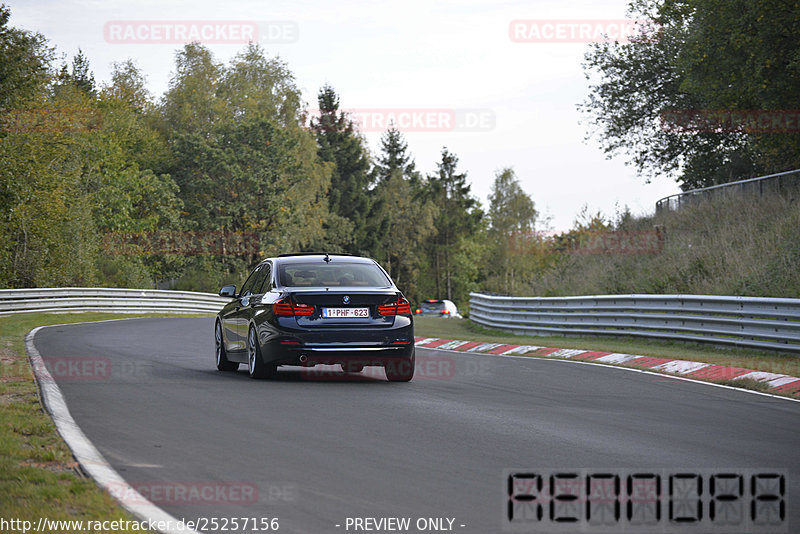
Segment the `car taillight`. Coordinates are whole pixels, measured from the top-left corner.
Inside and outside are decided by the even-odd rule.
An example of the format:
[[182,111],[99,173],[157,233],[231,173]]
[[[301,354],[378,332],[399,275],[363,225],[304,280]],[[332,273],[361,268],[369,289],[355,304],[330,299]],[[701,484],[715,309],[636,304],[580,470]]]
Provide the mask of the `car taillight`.
[[314,312],[314,306],[300,303],[293,303],[293,311],[296,316],[311,316]]
[[404,298],[401,298],[396,301],[378,306],[378,313],[383,316],[394,315],[411,315],[411,309],[410,302]]
[[442,313],[442,315],[449,315],[450,313],[450,311],[448,310],[443,310]]
[[294,303],[288,298],[284,298],[272,304],[274,315],[283,316],[311,316],[314,312],[314,306],[300,303]]
[[422,314],[422,309],[418,308],[415,311],[416,314]]
[[282,299],[272,304],[274,314],[280,316],[292,316],[293,314],[292,305],[290,299]]

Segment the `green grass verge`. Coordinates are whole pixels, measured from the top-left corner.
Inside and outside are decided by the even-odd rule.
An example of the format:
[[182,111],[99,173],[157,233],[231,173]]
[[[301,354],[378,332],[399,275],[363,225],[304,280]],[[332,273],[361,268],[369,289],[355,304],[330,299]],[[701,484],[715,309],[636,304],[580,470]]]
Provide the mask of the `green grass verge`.
[[76,313],[72,314],[28,314],[0,317],[0,503],[3,518],[33,521],[34,526],[40,517],[56,520],[63,519],[99,520],[132,519],[113,499],[90,479],[82,475],[69,449],[59,435],[53,422],[42,405],[25,348],[24,336],[36,326],[147,316],[185,316],[187,315],[142,314]]
[[[627,337],[579,336],[520,336],[497,330],[485,329],[466,319],[444,319],[433,317],[416,317],[415,322],[415,335],[436,338],[491,342],[612,352],[704,362],[714,364],[796,376],[800,376],[800,357],[793,354],[736,348],[729,348],[703,344]],[[733,381],[732,385],[738,385],[738,381]]]

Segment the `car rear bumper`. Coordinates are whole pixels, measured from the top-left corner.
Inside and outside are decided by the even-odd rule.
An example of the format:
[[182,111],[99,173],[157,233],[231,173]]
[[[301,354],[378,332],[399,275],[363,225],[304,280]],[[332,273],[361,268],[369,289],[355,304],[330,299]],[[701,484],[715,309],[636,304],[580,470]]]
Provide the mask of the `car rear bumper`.
[[342,327],[320,328],[288,328],[282,324],[277,327],[268,323],[263,323],[260,337],[262,358],[267,365],[289,365],[312,366],[318,364],[335,364],[348,363],[368,365],[384,365],[388,362],[412,358],[414,351],[414,334],[413,321],[410,316],[397,316],[390,327],[374,328]]
[[366,366],[384,366],[388,363],[411,358],[414,354],[414,345],[413,340],[402,344],[396,343],[389,345],[367,346],[332,344],[315,344],[311,345],[299,344],[287,344],[279,342],[270,343],[262,353],[266,363],[282,365],[313,366],[319,364],[360,364]]

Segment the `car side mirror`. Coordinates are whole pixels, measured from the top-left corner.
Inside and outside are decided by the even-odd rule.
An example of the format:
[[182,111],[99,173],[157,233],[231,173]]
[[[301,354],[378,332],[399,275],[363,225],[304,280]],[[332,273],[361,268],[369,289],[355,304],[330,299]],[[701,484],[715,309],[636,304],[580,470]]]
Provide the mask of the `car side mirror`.
[[222,287],[219,292],[219,296],[223,297],[232,298],[236,298],[236,285],[227,285]]

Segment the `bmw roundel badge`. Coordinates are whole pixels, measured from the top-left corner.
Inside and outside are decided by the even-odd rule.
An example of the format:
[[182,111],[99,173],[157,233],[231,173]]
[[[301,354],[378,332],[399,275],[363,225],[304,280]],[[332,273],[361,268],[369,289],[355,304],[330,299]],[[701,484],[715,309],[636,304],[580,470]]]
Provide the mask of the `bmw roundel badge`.
[[344,304],[348,304],[350,301],[350,297],[346,295],[346,296],[343,297],[343,302]]

